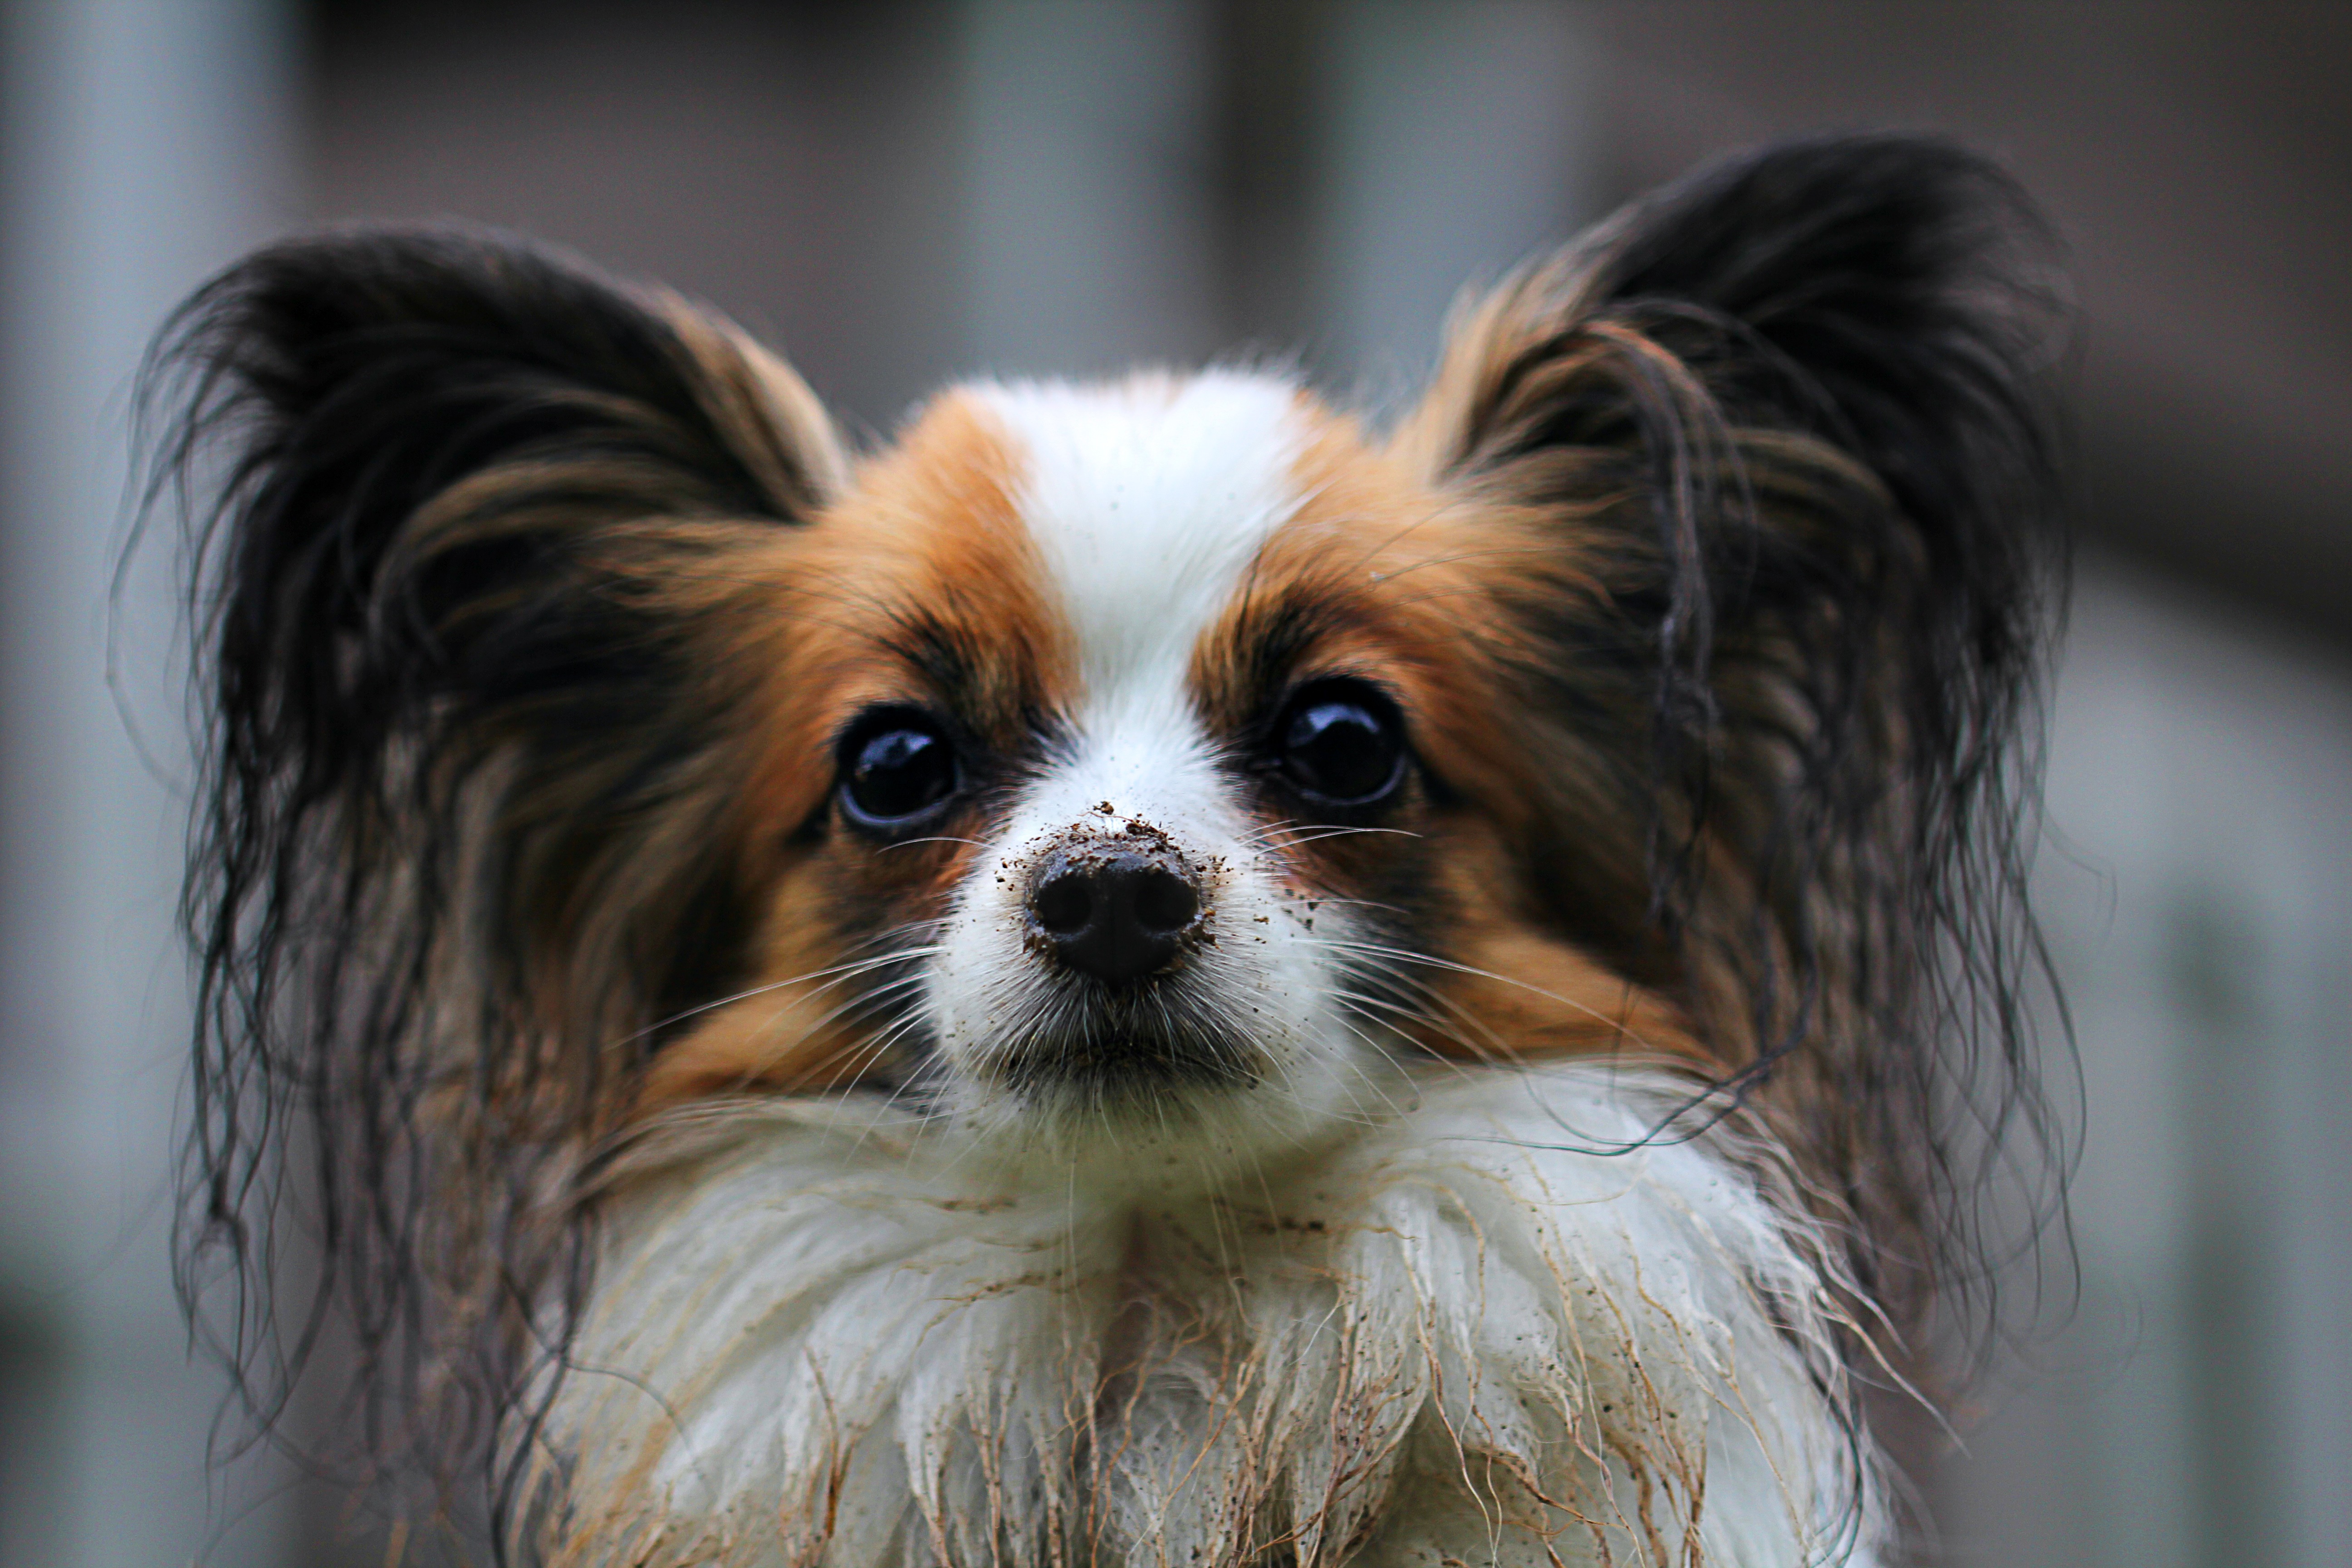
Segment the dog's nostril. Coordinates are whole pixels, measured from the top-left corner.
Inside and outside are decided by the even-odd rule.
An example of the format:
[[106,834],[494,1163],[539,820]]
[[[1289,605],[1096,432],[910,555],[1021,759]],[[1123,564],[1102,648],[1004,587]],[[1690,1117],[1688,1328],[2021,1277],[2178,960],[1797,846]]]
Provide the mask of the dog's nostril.
[[1160,858],[1122,850],[1084,849],[1057,853],[1045,865],[1030,890],[1030,913],[1036,929],[1048,940],[1056,961],[1073,970],[1113,984],[1137,980],[1166,969],[1178,957],[1183,934],[1199,912],[1199,894],[1191,879]]
[[1054,936],[1072,935],[1084,929],[1093,916],[1095,901],[1090,878],[1066,870],[1057,875],[1050,874],[1040,881],[1032,896],[1032,912],[1040,927]]
[[1190,881],[1161,867],[1148,867],[1139,874],[1133,892],[1135,912],[1146,931],[1177,931],[1191,921],[1199,909],[1198,896]]

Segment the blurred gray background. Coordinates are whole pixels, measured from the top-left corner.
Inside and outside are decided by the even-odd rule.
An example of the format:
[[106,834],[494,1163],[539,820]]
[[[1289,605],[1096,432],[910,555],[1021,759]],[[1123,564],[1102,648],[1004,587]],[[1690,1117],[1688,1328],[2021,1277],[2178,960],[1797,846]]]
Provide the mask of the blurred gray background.
[[168,552],[139,555],[105,609],[125,526],[127,393],[141,348],[177,297],[249,245],[322,220],[461,215],[528,231],[713,300],[782,347],[861,433],[879,438],[928,387],[971,371],[1083,373],[1241,351],[1296,356],[1327,389],[1385,406],[1424,372],[1449,296],[1712,152],[1807,128],[1942,127],[2005,156],[2056,216],[2074,250],[2084,321],[2078,395],[2084,559],[2053,731],[2044,902],[2079,1024],[2083,1154],[2074,1196],[2079,1269],[2017,1292],[2022,1343],[1911,1460],[1953,1564],[2231,1568],[2352,1562],[2352,6],[2274,0],[1939,4],[1876,0],[1549,4],[1534,0],[966,0],[961,4],[567,0],[0,0],[0,1563],[77,1567],[384,1563],[394,1549],[278,1458],[206,1470],[219,1374],[187,1360],[163,1250],[186,995],[171,928],[185,763]]

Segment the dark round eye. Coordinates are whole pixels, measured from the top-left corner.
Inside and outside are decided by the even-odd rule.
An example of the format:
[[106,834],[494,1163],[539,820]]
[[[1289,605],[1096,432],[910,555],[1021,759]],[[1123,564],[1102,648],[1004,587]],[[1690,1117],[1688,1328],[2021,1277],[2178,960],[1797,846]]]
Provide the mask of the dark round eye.
[[902,828],[930,814],[956,791],[961,778],[955,748],[936,721],[919,712],[887,709],[862,718],[845,736],[840,753],[841,799],[845,815],[860,826],[886,830]]
[[1402,780],[1406,754],[1401,717],[1391,700],[1375,689],[1355,680],[1331,680],[1313,684],[1293,697],[1272,733],[1278,769],[1294,789],[1311,801],[1337,806],[1372,805],[1391,794]]

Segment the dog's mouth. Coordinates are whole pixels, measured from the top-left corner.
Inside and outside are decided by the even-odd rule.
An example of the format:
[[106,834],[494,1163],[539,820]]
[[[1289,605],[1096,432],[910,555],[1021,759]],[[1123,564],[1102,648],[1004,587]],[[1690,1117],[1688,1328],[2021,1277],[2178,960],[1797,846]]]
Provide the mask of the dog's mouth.
[[1264,1047],[1242,1023],[1204,1004],[1190,986],[1164,982],[1134,994],[1106,995],[1076,990],[1055,996],[985,1053],[977,1066],[995,1086],[1031,1100],[1075,1102],[1095,1108],[1143,1100],[1163,1104],[1170,1097],[1247,1089],[1264,1080],[1269,1066]]

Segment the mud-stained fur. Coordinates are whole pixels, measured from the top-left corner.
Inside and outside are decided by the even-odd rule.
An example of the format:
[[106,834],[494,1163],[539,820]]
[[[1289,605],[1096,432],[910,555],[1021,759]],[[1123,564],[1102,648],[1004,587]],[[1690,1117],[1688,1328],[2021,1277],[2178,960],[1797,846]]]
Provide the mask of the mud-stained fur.
[[1312,1175],[1276,1168],[1240,1191],[1144,1207],[1098,1204],[1044,1169],[975,1169],[909,1116],[835,1102],[716,1106],[668,1126],[634,1156],[598,1293],[550,1429],[557,1450],[596,1453],[569,1481],[557,1562],[583,1564],[851,1564],[1236,1562],[1548,1564],[1843,1562],[1879,1524],[1862,1436],[1837,1419],[1848,1406],[1818,1246],[1701,1144],[1643,1142],[1684,1091],[1663,1078],[1574,1066],[1452,1079],[1377,1133],[1300,1152]]
[[[1463,308],[1426,400],[1373,435],[1280,379],[1241,370],[1094,388],[976,388],[940,399],[896,449],[854,459],[793,373],[712,314],[494,235],[358,231],[279,245],[226,273],[175,319],[149,383],[163,463],[194,505],[205,776],[186,903],[202,975],[182,1261],[184,1293],[267,1426],[307,1373],[338,1379],[377,1486],[519,1556],[574,1563],[1864,1562],[1885,1529],[1855,1384],[1916,1364],[1935,1312],[1979,1281],[1990,1173],[2052,1169],[2032,1072],[2032,724],[2063,575],[2046,390],[2057,322],[2046,234],[1997,168],[1936,141],[1870,135],[1788,144],[1704,169]],[[1210,878],[1174,996],[1214,1022],[1234,1069],[1055,1100],[1056,1052],[982,1041],[1038,1081],[986,1077],[957,1044],[1048,996],[1032,929],[988,921],[1050,805]],[[1149,658],[1181,702],[1118,721],[1171,760],[1099,776],[1192,794],[1189,817],[1092,802],[1087,641],[1151,628],[1161,580],[1203,629]],[[1402,780],[1379,805],[1310,813],[1280,793],[1278,718],[1314,679],[1348,681],[1402,736]],[[938,830],[884,841],[841,804],[860,724],[919,712],[959,759]],[[1240,530],[1185,579],[1102,553],[1197,517]],[[275,1296],[289,1226],[319,1249],[317,1288]],[[1135,1148],[1184,1152],[1181,1192],[1121,1166]],[[1147,1012],[1180,1066],[1200,1031],[1164,999]],[[955,957],[983,962],[969,1018],[940,1000]],[[1087,433],[1132,443],[1136,490]]]

